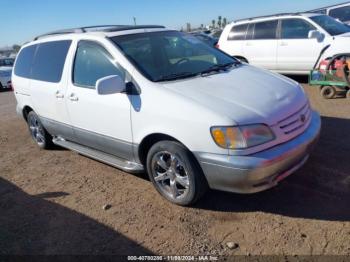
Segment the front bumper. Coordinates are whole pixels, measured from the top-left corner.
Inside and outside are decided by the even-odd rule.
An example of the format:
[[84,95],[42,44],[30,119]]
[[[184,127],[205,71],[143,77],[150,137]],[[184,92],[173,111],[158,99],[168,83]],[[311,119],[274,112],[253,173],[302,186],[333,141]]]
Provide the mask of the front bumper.
[[0,81],[3,88],[4,89],[8,89],[8,83],[11,79],[11,77],[1,77]]
[[277,185],[279,181],[287,177],[301,167],[306,161],[313,146],[318,139],[321,127],[321,120],[318,112],[313,112],[311,122],[309,126],[304,133],[293,139],[285,143],[276,146],[267,150],[250,155],[244,156],[221,155],[206,153],[194,153],[199,161],[208,182],[210,188],[225,191],[240,193],[253,193],[265,190]]

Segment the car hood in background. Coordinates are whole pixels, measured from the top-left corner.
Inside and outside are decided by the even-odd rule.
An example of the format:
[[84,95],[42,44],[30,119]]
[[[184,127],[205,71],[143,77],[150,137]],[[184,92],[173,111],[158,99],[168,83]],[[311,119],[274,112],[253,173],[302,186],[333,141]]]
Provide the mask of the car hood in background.
[[294,113],[307,103],[307,99],[303,91],[297,83],[285,77],[260,69],[247,65],[242,65],[227,72],[189,79],[163,83],[164,87],[193,100],[193,101],[213,110],[215,112],[230,118],[237,124],[244,124],[263,123],[272,125]]
[[0,71],[7,71],[11,72],[13,68],[14,67],[4,66],[0,66]]

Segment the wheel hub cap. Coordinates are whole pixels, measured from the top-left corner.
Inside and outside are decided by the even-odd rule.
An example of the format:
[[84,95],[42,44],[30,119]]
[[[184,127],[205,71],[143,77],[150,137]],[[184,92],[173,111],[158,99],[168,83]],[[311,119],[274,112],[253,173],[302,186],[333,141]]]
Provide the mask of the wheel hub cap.
[[185,166],[178,156],[172,153],[165,151],[163,151],[156,154],[152,159],[152,173],[155,181],[159,189],[165,194],[169,197],[173,199],[177,199],[185,197],[188,193],[190,185],[189,182],[189,178]]

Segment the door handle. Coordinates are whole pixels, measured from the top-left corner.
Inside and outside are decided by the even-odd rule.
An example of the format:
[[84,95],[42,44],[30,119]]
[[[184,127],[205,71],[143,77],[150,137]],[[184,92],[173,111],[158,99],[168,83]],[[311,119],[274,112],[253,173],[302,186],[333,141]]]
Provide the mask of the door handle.
[[55,94],[56,98],[60,99],[64,98],[64,94],[63,94],[59,91],[58,90]]
[[281,41],[280,46],[288,46],[288,43],[286,42],[282,42]]
[[69,96],[69,99],[72,101],[78,101],[79,100],[77,96],[73,93]]
[[250,42],[247,42],[246,45],[247,46],[251,46],[254,45]]

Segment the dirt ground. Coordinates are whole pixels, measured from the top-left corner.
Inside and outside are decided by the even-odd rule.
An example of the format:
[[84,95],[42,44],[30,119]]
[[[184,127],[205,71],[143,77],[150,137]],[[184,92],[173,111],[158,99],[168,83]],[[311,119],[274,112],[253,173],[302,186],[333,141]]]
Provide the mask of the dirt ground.
[[[333,255],[350,255],[350,101],[343,98],[325,100],[320,97],[317,88],[304,86],[313,106],[322,114],[323,128],[319,143],[306,165],[299,171],[271,190],[252,195],[242,195],[211,191],[197,204],[190,208],[178,207],[167,202],[157,193],[145,175],[131,175],[67,150],[59,149],[48,151],[40,150],[31,140],[25,122],[15,114],[15,99],[12,92],[0,92],[0,254],[111,254],[138,255],[147,254],[170,255],[195,255],[199,254],[230,255],[236,254],[253,255],[265,254],[294,255],[326,254]],[[233,250],[226,246],[229,241],[237,244]],[[101,209],[106,203],[112,206],[107,210]]]

